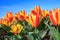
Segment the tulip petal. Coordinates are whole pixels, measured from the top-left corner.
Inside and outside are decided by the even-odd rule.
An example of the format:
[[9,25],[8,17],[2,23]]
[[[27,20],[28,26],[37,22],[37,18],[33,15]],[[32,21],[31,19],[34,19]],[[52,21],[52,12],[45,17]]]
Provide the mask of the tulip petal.
[[50,11],[50,18],[51,22],[55,25],[57,25],[57,21],[55,15],[57,15],[53,12],[55,11]]
[[58,25],[60,25],[60,12],[58,12]]
[[36,6],[34,9],[35,12],[40,15],[41,11],[40,6]]

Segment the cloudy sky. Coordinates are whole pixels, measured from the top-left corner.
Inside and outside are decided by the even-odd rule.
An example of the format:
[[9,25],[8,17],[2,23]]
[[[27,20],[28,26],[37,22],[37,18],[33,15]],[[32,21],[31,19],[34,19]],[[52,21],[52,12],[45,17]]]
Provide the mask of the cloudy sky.
[[60,8],[60,0],[0,0],[0,18],[1,18],[5,15],[7,11],[10,12],[11,12],[15,13],[21,11],[19,10],[24,10],[28,13],[36,6],[40,6],[42,8],[40,9],[45,9],[46,11],[46,9],[50,10],[56,8],[56,7]]

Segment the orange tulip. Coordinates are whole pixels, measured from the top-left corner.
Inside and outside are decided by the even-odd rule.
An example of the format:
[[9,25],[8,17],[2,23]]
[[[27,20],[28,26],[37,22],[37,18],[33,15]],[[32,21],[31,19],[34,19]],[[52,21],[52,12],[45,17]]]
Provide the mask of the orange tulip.
[[3,19],[2,21],[2,25],[3,24],[7,26],[10,26],[11,22],[10,22],[5,19]]
[[40,6],[36,6],[34,9],[35,13],[36,12],[41,16],[43,17],[41,18],[44,18],[48,16],[49,14],[47,13],[50,13],[46,10],[41,10]]
[[5,18],[3,19],[8,19],[6,20],[11,22],[13,20],[13,16],[12,12],[7,12]]
[[27,16],[26,18],[27,23],[28,22],[35,28],[39,25],[40,21],[40,15],[41,11],[40,6],[36,6],[34,9],[33,11],[32,9],[30,16]]
[[40,16],[41,14],[41,10],[40,6],[36,6],[34,9],[34,11],[38,13]]
[[2,19],[0,19],[0,24],[2,24]]
[[51,21],[55,26],[60,25],[60,13],[59,9],[54,9],[56,10],[51,10],[50,13],[50,19]]
[[13,24],[11,28],[11,31],[9,31],[16,35],[17,34],[21,33],[21,32],[23,28],[20,24],[15,25]]
[[17,22],[18,20],[17,16],[15,15],[14,14],[13,21],[13,22]]
[[39,25],[40,21],[40,17],[39,17],[38,13],[37,13],[33,10],[32,10],[30,15],[28,19],[28,22],[35,28]]
[[48,16],[49,14],[50,13],[46,10],[41,10],[41,14],[42,18],[44,18]]
[[15,15],[17,16],[19,20],[23,21],[27,21],[24,19],[28,16],[24,10],[20,12]]

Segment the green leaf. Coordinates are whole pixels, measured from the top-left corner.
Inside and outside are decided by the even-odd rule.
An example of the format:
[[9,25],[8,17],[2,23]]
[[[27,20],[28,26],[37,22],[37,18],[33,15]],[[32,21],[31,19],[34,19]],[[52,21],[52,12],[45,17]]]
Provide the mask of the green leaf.
[[59,33],[55,28],[52,28],[50,29],[51,37],[52,35],[55,40],[59,40],[59,35],[58,37]]
[[48,30],[46,29],[45,30],[41,30],[39,33],[39,35],[42,39],[43,38],[46,36]]
[[31,35],[26,35],[28,40],[34,40],[34,37]]
[[28,32],[29,35],[33,34],[35,32]]
[[7,26],[3,24],[4,25],[1,25],[3,30],[10,31],[11,27],[9,26]]
[[20,25],[24,26],[24,22],[20,20],[19,19],[17,23],[22,24]]
[[17,38],[20,39],[21,39],[21,36],[20,35],[16,35]]
[[39,32],[39,31],[36,27],[34,30],[35,35],[36,34],[40,33]]
[[49,36],[52,36],[54,40],[60,40],[59,38],[60,38],[58,35],[59,35],[59,33],[57,29],[55,29],[54,25],[52,28],[49,24],[48,26],[48,22],[44,24],[50,29],[50,31],[51,35]]

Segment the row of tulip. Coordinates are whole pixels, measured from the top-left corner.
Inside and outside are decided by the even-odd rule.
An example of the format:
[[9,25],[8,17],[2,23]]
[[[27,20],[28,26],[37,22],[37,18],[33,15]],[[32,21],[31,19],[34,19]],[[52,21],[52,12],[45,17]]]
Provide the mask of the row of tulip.
[[[28,14],[23,10],[19,12],[18,12],[15,14],[14,14],[11,12],[6,12],[6,16],[5,16],[1,19],[0,20],[0,25],[4,24],[5,25],[9,27],[11,27],[11,28],[10,32],[16,35],[17,34],[21,33],[24,28],[24,26],[23,26],[17,22],[19,21],[17,20],[20,20],[24,22],[28,22],[31,26],[32,25],[33,28],[37,28],[40,23],[42,19],[49,17],[49,19],[47,20],[51,21],[51,23],[55,26],[59,26],[60,24],[60,9],[56,8],[53,10],[49,10],[51,11],[41,9],[40,6],[36,6],[33,10],[31,10],[30,14]],[[17,23],[16,25],[14,24]]]
[[[39,6],[37,6],[34,8],[35,9],[30,12],[30,15],[27,14],[24,10],[23,11],[19,12],[16,13],[16,14],[13,15],[13,13],[12,12],[6,12],[6,16],[3,17],[2,19],[0,19],[0,24],[5,24],[5,25],[10,26],[12,24],[12,29],[14,29],[14,26],[13,25],[14,25],[14,22],[17,22],[18,20],[25,21],[29,22],[35,29],[39,24],[40,23],[40,18],[42,17],[42,18],[44,18],[48,16],[49,16],[52,23],[55,25],[59,25],[60,24],[60,10],[57,8],[53,10],[48,11],[48,10],[43,10]],[[17,30],[18,28],[16,29]],[[18,24],[17,25],[18,25]],[[18,26],[17,26],[18,27]]]

